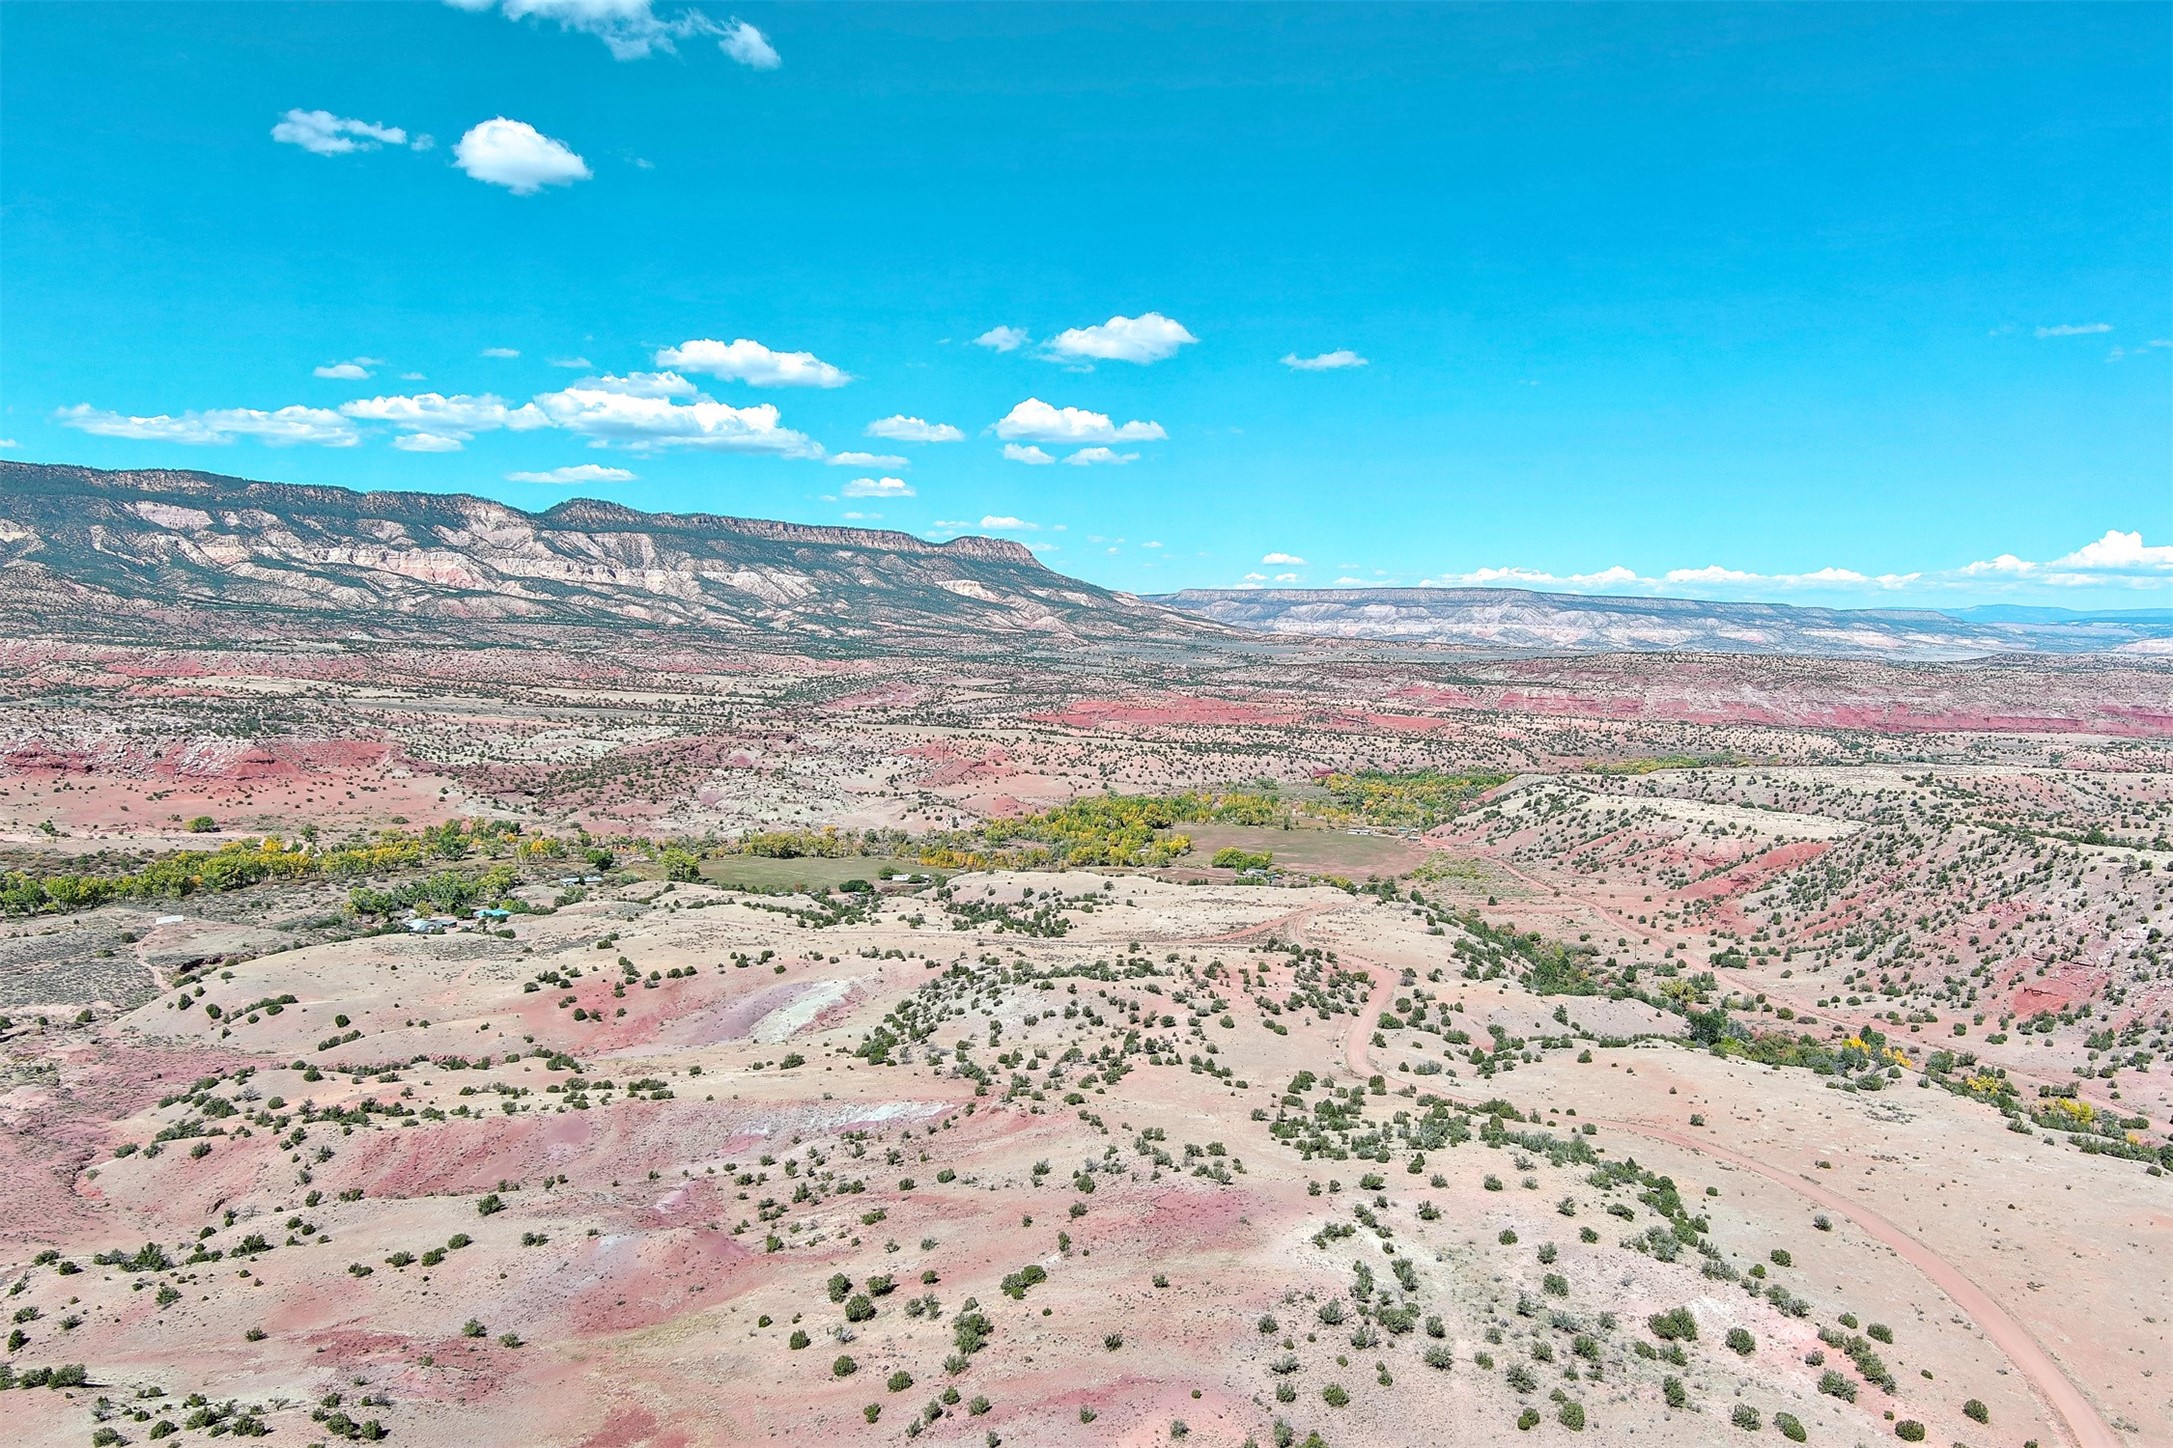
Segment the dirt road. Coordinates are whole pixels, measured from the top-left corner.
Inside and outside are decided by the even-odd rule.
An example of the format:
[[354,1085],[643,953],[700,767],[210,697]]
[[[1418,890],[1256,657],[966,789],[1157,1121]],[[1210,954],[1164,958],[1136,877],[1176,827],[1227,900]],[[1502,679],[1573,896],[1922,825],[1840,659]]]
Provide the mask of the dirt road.
[[[2021,1323],[1947,1260],[1879,1214],[1808,1179],[1704,1141],[1682,1136],[1668,1127],[1635,1121],[1594,1119],[1595,1124],[1715,1157],[1756,1173],[1851,1221],[1867,1235],[1892,1249],[1951,1299],[2011,1361],[2077,1448],[2120,1448],[2121,1441],[2093,1404]],[[1366,970],[1377,982],[1363,1014],[1346,1027],[1341,1048],[1347,1067],[1361,1078],[1374,1073],[1368,1049],[1378,1016],[1389,1004],[1397,984],[1393,971],[1369,963],[1346,959],[1346,966]]]
[[1211,939],[1212,943],[1226,943],[1252,940],[1287,932],[1294,937],[1302,935],[1303,926],[1317,916],[1342,908],[1338,905],[1312,904],[1249,926],[1244,926]]
[[1564,891],[1524,872],[1505,860],[1489,858],[1488,862],[1543,894],[1553,895],[1583,906],[1623,933],[1649,936],[1652,932],[1650,927],[1638,925],[1618,916],[1588,897]]
[[1659,1125],[1599,1118],[1595,1124],[1626,1131],[1720,1159],[1754,1172],[1849,1220],[1871,1237],[1894,1250],[1950,1298],[2000,1348],[2081,1448],[2116,1448],[2121,1441],[2069,1377],[2018,1321],[1944,1258],[1877,1213],[1810,1180],[1706,1141],[1691,1139]]

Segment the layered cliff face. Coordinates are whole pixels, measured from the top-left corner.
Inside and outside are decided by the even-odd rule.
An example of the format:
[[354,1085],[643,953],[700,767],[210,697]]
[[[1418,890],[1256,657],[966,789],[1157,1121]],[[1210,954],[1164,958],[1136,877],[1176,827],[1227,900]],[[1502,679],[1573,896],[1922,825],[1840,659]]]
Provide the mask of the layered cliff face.
[[2173,634],[2173,619],[2162,613],[1971,619],[1928,609],[1835,609],[1776,604],[1577,595],[1494,588],[1355,588],[1328,590],[1187,590],[1150,599],[1204,619],[1263,633],[1411,643],[1457,644],[1501,649],[1594,652],[1676,651],[1872,658],[1959,658],[2011,651],[2062,653],[2120,649],[2156,653]]
[[176,471],[122,471],[0,462],[0,624],[17,631],[93,636],[325,637],[464,633],[517,624],[628,626],[904,646],[938,633],[970,648],[1024,635],[1074,642],[1087,638],[1180,637],[1204,631],[1198,622],[1047,570],[1020,543],[977,536],[936,544],[907,534],[700,515],[651,514],[600,500],[574,499],[537,514],[471,495],[355,492]]

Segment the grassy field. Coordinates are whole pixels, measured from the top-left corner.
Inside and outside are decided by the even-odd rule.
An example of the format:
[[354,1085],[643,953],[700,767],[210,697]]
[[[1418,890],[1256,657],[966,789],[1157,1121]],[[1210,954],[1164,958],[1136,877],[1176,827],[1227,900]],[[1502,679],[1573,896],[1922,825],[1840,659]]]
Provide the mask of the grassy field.
[[1181,827],[1193,842],[1193,852],[1178,863],[1181,868],[1204,867],[1215,852],[1228,846],[1251,852],[1270,852],[1279,868],[1361,878],[1367,874],[1394,875],[1409,869],[1424,857],[1424,849],[1410,841],[1387,835],[1353,835],[1339,829],[1297,827],[1289,830],[1273,827],[1202,824]]
[[704,879],[723,887],[762,890],[808,890],[819,886],[835,888],[850,878],[875,882],[884,868],[922,874],[934,873],[905,862],[857,856],[838,858],[806,857],[784,859],[754,856],[729,856],[702,860],[701,868]]

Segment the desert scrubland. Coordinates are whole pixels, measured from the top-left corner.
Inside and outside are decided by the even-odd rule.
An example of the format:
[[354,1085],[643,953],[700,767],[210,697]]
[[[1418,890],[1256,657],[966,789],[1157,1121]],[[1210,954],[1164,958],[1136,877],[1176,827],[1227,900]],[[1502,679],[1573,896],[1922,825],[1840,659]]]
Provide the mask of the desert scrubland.
[[[54,588],[11,612],[0,748],[0,1289],[12,1441],[655,1445],[739,1442],[1382,1444],[1609,1440],[2140,1444],[2173,1440],[2166,879],[2173,860],[2173,674],[2151,657],[2114,654],[1888,662],[1745,654],[1525,655],[1234,635],[1123,603],[1125,626],[1098,636],[1038,564],[968,559],[1039,579],[944,644],[926,613],[910,649],[849,635],[742,634],[475,620],[418,605],[362,631],[280,594],[255,614],[141,590],[56,631]],[[240,619],[220,645],[189,620]]]

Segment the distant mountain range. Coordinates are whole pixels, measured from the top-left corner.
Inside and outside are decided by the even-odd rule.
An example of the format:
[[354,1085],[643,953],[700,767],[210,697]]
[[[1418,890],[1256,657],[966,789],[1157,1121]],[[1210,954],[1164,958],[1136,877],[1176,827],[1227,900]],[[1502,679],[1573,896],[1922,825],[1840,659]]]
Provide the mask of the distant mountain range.
[[1991,606],[1949,612],[1923,609],[1834,609],[1788,605],[1580,595],[1496,588],[1354,588],[1346,589],[1187,590],[1146,600],[1232,627],[1267,634],[1483,647],[1493,649],[1597,652],[1682,651],[1911,659],[1961,658],[2008,652],[2067,653],[2113,650],[2173,654],[2173,610],[2087,613],[2047,608]]
[[0,629],[83,638],[458,639],[526,633],[534,625],[697,632],[743,640],[753,647],[899,648],[939,636],[947,653],[1005,650],[1039,639],[1054,647],[1091,639],[1190,639],[1223,632],[1215,626],[1049,571],[1019,542],[979,536],[934,543],[902,533],[711,516],[651,513],[580,497],[536,514],[475,496],[297,486],[185,471],[106,472],[82,467],[0,462]]
[[1898,659],[1960,658],[2002,653],[2173,653],[2173,611],[2094,613],[2003,606],[1956,611],[1825,608],[1475,589],[1192,590],[1142,599],[1053,573],[1017,541],[967,536],[936,544],[909,534],[694,514],[651,513],[580,497],[536,513],[471,495],[354,491],[168,470],[116,471],[0,461],[0,633],[91,641],[465,641],[534,637],[534,629],[687,634],[771,651],[878,652],[923,648],[951,656],[1065,652],[1088,644],[1247,653],[1319,639],[1492,654],[1673,651]]

